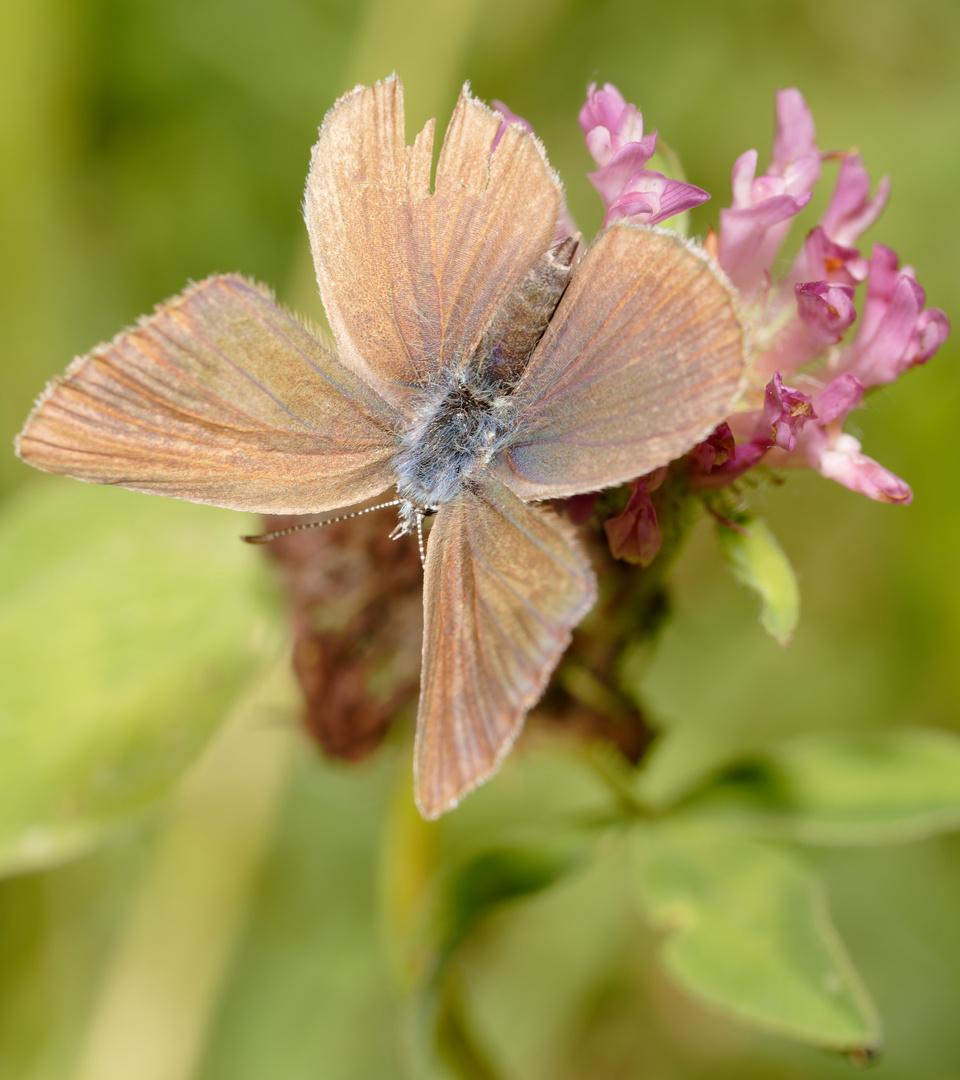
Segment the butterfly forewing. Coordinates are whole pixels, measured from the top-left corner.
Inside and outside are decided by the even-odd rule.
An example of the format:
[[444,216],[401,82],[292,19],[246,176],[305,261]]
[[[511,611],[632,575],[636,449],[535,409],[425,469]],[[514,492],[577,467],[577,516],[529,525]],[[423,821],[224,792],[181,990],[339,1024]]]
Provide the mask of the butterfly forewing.
[[493,773],[519,733],[526,713],[541,696],[549,676],[570,641],[572,629],[594,603],[595,578],[570,526],[549,510],[526,506],[497,481],[490,479],[465,487],[458,499],[440,509],[429,537],[425,584],[425,632],[415,758],[417,801],[425,817],[436,818]]
[[561,205],[560,187],[535,139],[517,127],[507,128],[493,155],[490,151],[502,118],[464,91],[446,133],[437,168],[434,194],[429,193],[434,122],[428,124],[408,149],[405,145],[402,86],[393,78],[367,88],[359,88],[341,99],[326,117],[313,153],[305,197],[305,213],[323,301],[344,362],[375,385],[385,397],[402,407],[416,390],[429,384],[443,366],[464,362],[501,302],[552,241]]
[[674,234],[640,226],[620,225],[605,230],[584,256],[515,393],[515,428],[506,451],[493,464],[495,474],[523,499],[539,499],[599,489],[640,476],[686,452],[724,419],[738,390],[744,366],[745,340],[729,287],[706,255]]
[[332,356],[308,330],[276,305],[265,291],[235,276],[207,278],[160,308],[139,326],[80,359],[47,387],[18,440],[18,453],[28,464],[81,479],[244,510],[281,513],[312,513],[355,503],[382,492],[394,481],[390,461],[397,445],[394,428],[398,420],[394,410]]

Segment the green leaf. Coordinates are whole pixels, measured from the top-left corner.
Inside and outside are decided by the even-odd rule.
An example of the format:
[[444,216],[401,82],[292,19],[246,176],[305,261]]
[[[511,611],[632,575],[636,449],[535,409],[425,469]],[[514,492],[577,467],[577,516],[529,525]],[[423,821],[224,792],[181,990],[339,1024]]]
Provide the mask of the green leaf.
[[822,887],[796,858],[774,846],[741,837],[709,823],[685,821],[639,827],[635,839],[636,883],[640,900],[655,926],[668,932],[662,955],[664,965],[677,982],[698,998],[744,1023],[821,1047],[848,1052],[872,1052],[881,1040],[877,1014],[831,923]]
[[717,531],[721,549],[738,582],[753,590],[758,595],[761,605],[761,622],[769,634],[781,644],[788,645],[799,618],[800,597],[795,573],[786,556],[769,527],[762,519],[744,516],[737,518],[736,528],[718,522]]
[[879,844],[913,840],[960,827],[960,737],[939,730],[907,729],[891,731],[822,733],[793,740],[725,772],[690,803],[700,812],[728,815],[749,826],[813,844]]
[[442,958],[448,957],[467,934],[495,909],[507,902],[535,894],[552,885],[581,864],[584,852],[585,837],[571,837],[566,841],[535,847],[506,847],[480,853],[451,874],[445,889],[445,912],[441,919],[443,930]]
[[256,553],[236,540],[249,521],[214,509],[50,478],[33,486],[6,505],[0,524],[0,733],[0,874],[51,865],[86,851],[162,796],[192,761],[231,702],[263,659],[276,654],[278,633]]

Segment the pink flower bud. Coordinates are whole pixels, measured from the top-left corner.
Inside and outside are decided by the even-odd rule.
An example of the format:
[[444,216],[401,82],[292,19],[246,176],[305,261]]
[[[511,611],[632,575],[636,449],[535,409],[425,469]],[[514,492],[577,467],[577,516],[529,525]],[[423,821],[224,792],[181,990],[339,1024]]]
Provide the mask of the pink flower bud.
[[[765,196],[752,205],[721,210],[718,255],[720,264],[740,290],[749,296],[754,293],[767,276],[788,230],[791,220],[811,198],[809,194],[799,198],[785,193]],[[764,190],[769,190],[772,185],[765,185]]]
[[659,551],[661,540],[655,509],[649,493],[659,487],[667,475],[667,468],[660,468],[636,481],[635,488],[625,509],[621,514],[605,522],[604,527],[612,554],[618,559],[648,567]]

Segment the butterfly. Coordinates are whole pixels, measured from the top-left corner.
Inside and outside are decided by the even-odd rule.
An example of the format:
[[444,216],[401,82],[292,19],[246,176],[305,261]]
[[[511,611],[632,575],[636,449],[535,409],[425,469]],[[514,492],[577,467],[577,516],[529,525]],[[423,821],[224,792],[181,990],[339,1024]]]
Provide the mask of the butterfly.
[[605,229],[577,260],[578,236],[556,240],[565,213],[562,188],[537,138],[484,105],[463,88],[443,141],[431,190],[434,120],[406,146],[402,85],[395,77],[345,94],[326,115],[312,153],[304,211],[320,289],[336,350],[276,303],[270,291],[237,275],[213,275],[157,308],[155,313],[73,363],[43,391],[16,444],[21,459],[40,469],[144,492],[259,513],[314,514],[361,504],[392,488],[398,493],[401,535],[433,513],[424,568],[425,627],[414,764],[416,801],[425,818],[436,818],[496,771],[596,595],[596,580],[573,527],[544,503],[617,485],[670,462],[708,435],[729,411],[741,382],[746,344],[732,288],[703,250],[665,230],[621,223]]

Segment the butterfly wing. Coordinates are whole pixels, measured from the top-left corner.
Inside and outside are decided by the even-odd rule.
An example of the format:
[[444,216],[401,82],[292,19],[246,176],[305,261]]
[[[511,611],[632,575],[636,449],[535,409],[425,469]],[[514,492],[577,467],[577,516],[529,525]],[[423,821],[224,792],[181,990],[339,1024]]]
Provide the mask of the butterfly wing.
[[672,233],[633,225],[618,225],[604,231],[586,253],[515,392],[514,432],[509,446],[492,465],[493,472],[524,500],[563,496],[608,487],[646,473],[686,452],[728,415],[744,370],[745,337],[728,284],[704,252]]
[[340,99],[325,119],[313,155],[305,196],[305,214],[322,298],[344,362],[378,388],[382,395],[402,407],[417,388],[430,384],[442,366],[465,360],[498,306],[552,241],[561,207],[561,189],[536,139],[516,126],[506,129],[494,153],[490,150],[503,118],[463,91],[447,130],[436,171],[435,193],[430,192],[434,121],[429,121],[410,148],[405,146],[403,96],[401,82],[395,76],[371,87],[360,87]]
[[430,533],[425,576],[425,630],[415,757],[417,801],[425,818],[436,818],[492,774],[519,734],[525,715],[542,694],[549,677],[570,640],[572,629],[595,602],[595,578],[570,526],[550,510],[527,506],[496,480],[465,486],[458,498],[440,509]]
[[46,388],[18,440],[18,455],[37,468],[99,483],[256,512],[311,513],[357,503],[384,490],[394,482],[390,461],[397,448],[394,411],[262,290],[238,277],[216,276],[203,281],[161,307],[141,324],[78,360]]

